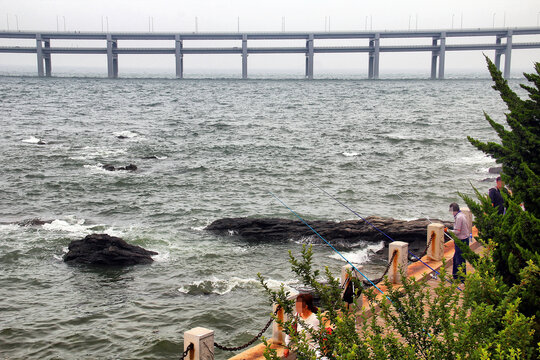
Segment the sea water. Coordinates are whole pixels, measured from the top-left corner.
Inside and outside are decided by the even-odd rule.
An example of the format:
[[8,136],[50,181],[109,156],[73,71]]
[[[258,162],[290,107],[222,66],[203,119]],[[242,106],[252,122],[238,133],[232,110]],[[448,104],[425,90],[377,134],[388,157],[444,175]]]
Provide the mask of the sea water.
[[[123,79],[0,77],[0,359],[151,359],[178,358],[183,348],[183,332],[198,326],[214,330],[217,343],[238,347],[258,332],[267,321],[272,309],[255,275],[260,272],[275,289],[282,283],[292,290],[298,283],[289,269],[288,250],[297,255],[310,238],[263,242],[246,241],[231,234],[216,235],[203,230],[211,222],[222,217],[295,217],[269,193],[273,193],[305,219],[347,220],[357,218],[310,183],[317,184],[363,216],[376,215],[405,219],[426,217],[452,220],[447,208],[452,201],[463,203],[457,193],[473,194],[473,186],[485,192],[493,183],[483,182],[494,162],[469,144],[467,134],[485,141],[497,139],[482,111],[502,122],[505,106],[487,79],[421,80],[252,80],[200,79],[179,81],[168,79]],[[159,253],[152,265],[108,269],[66,265],[62,260],[70,242],[92,233],[106,233]],[[343,254],[356,264],[363,265],[367,276],[378,277],[385,265],[372,256],[383,244],[360,241],[343,250]],[[313,249],[316,268],[327,266],[337,275],[344,261],[327,247],[316,243]],[[139,168],[134,172],[103,170],[105,163],[118,167],[134,164]],[[18,221],[37,218],[50,222],[40,226],[19,226]],[[216,351],[217,358],[226,358],[233,354]],[[510,83],[517,90],[518,79]]]

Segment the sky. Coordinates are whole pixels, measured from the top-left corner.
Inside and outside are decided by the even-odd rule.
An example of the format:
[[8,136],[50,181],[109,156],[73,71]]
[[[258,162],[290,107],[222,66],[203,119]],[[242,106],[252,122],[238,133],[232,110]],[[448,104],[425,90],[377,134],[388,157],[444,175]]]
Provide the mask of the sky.
[[[83,31],[140,32],[236,32],[301,31],[408,30],[466,28],[535,27],[540,25],[540,0],[377,0],[271,0],[30,0],[0,0],[0,30],[39,31]],[[422,69],[422,72],[429,73],[431,57],[429,53],[381,54],[381,76],[391,71]],[[367,54],[319,55],[315,59],[315,72],[344,70],[365,73],[367,69]],[[249,71],[284,70],[303,72],[304,56],[300,55],[251,55],[248,61]],[[214,55],[206,56],[192,55],[191,60],[186,56],[185,63],[186,73],[191,69],[233,70],[241,72],[241,63],[237,55]],[[174,59],[164,55],[126,55],[120,58],[120,72],[139,67],[174,70]],[[483,71],[484,61],[480,51],[447,53],[446,65],[447,71]],[[53,71],[72,66],[104,68],[107,64],[100,56],[64,55],[53,55]],[[512,71],[530,71],[533,61],[540,61],[540,49],[530,50],[515,50],[512,54]],[[0,72],[4,68],[35,66],[35,55],[0,54]],[[540,42],[540,36],[513,38],[514,42]],[[14,40],[0,40],[0,46],[14,45]],[[479,38],[474,41],[483,43],[495,41],[489,38]],[[61,43],[62,46],[88,46],[84,44]],[[21,46],[32,46],[36,44],[16,43]],[[282,44],[294,46],[299,44],[292,42]],[[431,39],[424,39],[422,44],[429,43]],[[237,46],[223,42],[224,46]],[[170,46],[165,43],[154,46]],[[276,43],[260,45],[268,46]]]

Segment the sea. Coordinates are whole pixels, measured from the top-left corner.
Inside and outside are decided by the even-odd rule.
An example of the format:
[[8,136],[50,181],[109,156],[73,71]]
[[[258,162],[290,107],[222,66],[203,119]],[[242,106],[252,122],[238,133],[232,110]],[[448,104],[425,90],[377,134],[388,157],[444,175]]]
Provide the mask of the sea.
[[[506,108],[486,74],[477,77],[436,80],[402,78],[375,80],[328,77],[314,80],[274,77],[243,80],[219,77],[178,80],[163,78],[127,78],[0,76],[0,359],[178,359],[183,351],[183,333],[198,326],[213,330],[217,343],[232,347],[244,344],[261,330],[271,315],[271,302],[256,278],[259,272],[274,290],[283,285],[290,292],[301,285],[290,269],[289,252],[298,257],[304,244],[313,245],[315,269],[328,267],[337,277],[345,261],[329,247],[309,238],[254,242],[231,233],[218,235],[204,230],[212,221],[226,217],[276,217],[296,220],[292,210],[304,219],[349,220],[357,217],[317,187],[324,189],[363,217],[374,215],[404,219],[423,218],[453,220],[447,206],[454,201],[464,205],[459,193],[474,196],[474,188],[484,194],[495,183],[488,169],[497,164],[468,143],[467,136],[487,141],[498,141],[483,112],[503,123]],[[70,265],[62,261],[70,242],[94,233],[105,233],[157,252],[151,265],[110,268]],[[362,240],[340,250],[342,255],[363,269],[368,277],[378,277],[386,264],[373,255],[385,245]],[[108,164],[118,167],[135,164],[137,171],[107,171],[102,166]],[[524,78],[510,79],[510,86],[519,93]],[[238,353],[216,350],[216,359],[225,359]],[[31,219],[47,221],[41,225],[26,226],[20,222]]]

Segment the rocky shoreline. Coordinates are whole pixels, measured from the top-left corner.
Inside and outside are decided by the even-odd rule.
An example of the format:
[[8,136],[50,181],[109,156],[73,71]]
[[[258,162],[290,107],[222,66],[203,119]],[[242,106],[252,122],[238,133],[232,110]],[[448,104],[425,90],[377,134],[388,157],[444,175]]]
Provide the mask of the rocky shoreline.
[[[324,220],[306,221],[309,225],[334,246],[345,248],[359,241],[365,241],[376,242],[383,241],[387,244],[392,241],[403,241],[409,243],[410,249],[415,254],[423,251],[426,247],[427,227],[430,223],[429,219],[404,220],[375,216],[370,216],[363,220],[350,220],[339,222]],[[302,221],[277,218],[255,218],[244,217],[240,218],[225,218],[216,220],[204,229],[217,234],[238,236],[249,241],[264,242],[283,241],[291,239],[296,240],[309,237],[322,242]],[[436,222],[451,226],[452,222],[446,222],[432,218],[431,222]]]

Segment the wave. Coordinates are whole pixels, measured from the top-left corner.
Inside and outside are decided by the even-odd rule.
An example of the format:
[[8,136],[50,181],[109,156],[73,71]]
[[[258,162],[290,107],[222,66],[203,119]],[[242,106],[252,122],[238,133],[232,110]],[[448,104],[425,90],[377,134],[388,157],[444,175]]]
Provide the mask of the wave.
[[118,138],[124,138],[131,139],[139,136],[139,134],[138,133],[127,130],[123,131],[115,132],[112,134]]
[[41,139],[37,138],[33,136],[29,137],[31,138],[20,140],[25,143],[36,144],[45,144],[45,142]]
[[49,223],[43,224],[42,228],[47,231],[68,233],[75,234],[81,236],[85,236],[95,232],[103,233],[107,234],[111,236],[121,237],[125,235],[123,231],[112,229],[114,228],[108,228],[104,225],[100,224],[86,224],[86,219],[78,219],[74,217],[68,217],[65,219],[56,219]]
[[[234,277],[229,278],[231,279],[219,279],[214,277],[210,279],[194,281],[187,285],[182,286],[177,290],[181,293],[189,295],[224,295],[238,289],[258,288],[261,285],[257,279],[249,279]],[[276,290],[280,288],[282,283],[287,291],[294,293],[297,291],[290,286],[297,283],[297,282],[293,280],[281,282],[269,278],[266,282],[270,289]]]
[[354,157],[359,155],[359,153],[355,152],[343,152],[342,155],[344,155],[346,157]]
[[[346,252],[342,252],[342,255],[352,263],[357,264],[364,264],[368,262],[371,257],[378,251],[384,248],[384,241],[379,242],[381,243],[367,245],[365,248],[358,250]],[[339,255],[335,253],[328,256],[333,259],[343,260],[343,258]]]
[[0,233],[7,233],[18,230],[20,227],[19,225],[15,224],[1,224],[0,227]]
[[71,156],[70,159],[75,160],[83,160],[99,158],[108,157],[113,157],[125,154],[127,153],[127,149],[113,149],[102,147],[86,147],[82,149],[84,153],[80,155],[76,156]]

